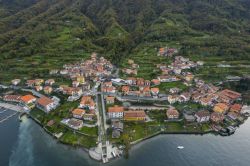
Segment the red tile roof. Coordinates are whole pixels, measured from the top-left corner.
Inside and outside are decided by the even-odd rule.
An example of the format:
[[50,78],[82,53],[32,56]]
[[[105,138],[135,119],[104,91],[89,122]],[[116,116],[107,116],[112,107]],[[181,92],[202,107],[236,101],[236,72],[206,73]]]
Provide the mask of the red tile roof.
[[128,118],[145,118],[146,116],[145,111],[125,111],[124,113],[124,117],[125,119]]
[[38,104],[42,106],[46,106],[52,103],[54,103],[52,102],[54,101],[49,98],[44,96],[44,97],[39,98],[37,101]]
[[242,107],[242,105],[240,104],[235,104],[231,106],[230,111],[240,112]]
[[32,100],[36,99],[34,96],[30,95],[24,95],[26,96],[22,96],[21,99],[24,103],[27,103],[31,101]]
[[109,113],[122,112],[124,112],[124,107],[115,105],[114,107],[109,107],[108,110]]

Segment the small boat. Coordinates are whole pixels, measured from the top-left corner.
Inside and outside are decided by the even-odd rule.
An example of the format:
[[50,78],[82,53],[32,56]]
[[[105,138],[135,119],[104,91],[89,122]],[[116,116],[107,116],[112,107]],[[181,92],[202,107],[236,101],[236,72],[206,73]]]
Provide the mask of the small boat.
[[184,146],[178,146],[177,149],[184,149]]

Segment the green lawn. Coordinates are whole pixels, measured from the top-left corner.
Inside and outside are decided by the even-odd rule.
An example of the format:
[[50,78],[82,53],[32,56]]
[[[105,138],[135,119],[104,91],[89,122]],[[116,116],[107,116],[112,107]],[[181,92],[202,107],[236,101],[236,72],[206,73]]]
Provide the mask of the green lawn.
[[181,81],[175,81],[177,82],[173,82],[161,83],[161,84],[157,86],[160,90],[162,92],[166,92],[167,90],[167,92],[172,88],[178,88],[182,90],[188,89],[187,88],[186,84],[185,86]]
[[95,138],[84,136],[79,134],[75,134],[71,131],[67,131],[60,139],[60,141],[64,143],[73,145],[82,146],[86,148],[90,148],[96,146],[96,144],[97,138]]
[[98,135],[98,128],[96,127],[87,127],[85,126],[81,128],[80,131],[84,133],[89,135],[96,136]]

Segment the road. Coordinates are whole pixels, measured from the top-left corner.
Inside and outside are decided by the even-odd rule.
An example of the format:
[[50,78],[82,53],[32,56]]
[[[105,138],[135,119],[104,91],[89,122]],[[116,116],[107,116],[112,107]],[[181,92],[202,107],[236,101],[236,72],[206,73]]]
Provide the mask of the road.
[[31,92],[32,94],[38,97],[42,97],[45,96],[36,91],[31,89],[20,89],[23,91]]
[[123,96],[116,93],[112,93],[100,92],[96,92],[96,94],[106,95],[113,96],[117,98],[117,100],[125,102],[123,101],[167,101],[167,97],[158,98],[148,97],[132,96]]

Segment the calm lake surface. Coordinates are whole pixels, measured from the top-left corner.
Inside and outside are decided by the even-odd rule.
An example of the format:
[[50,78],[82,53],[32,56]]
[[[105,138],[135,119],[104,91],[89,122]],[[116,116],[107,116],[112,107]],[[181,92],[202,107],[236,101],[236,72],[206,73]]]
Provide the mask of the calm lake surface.
[[[201,136],[202,135],[161,135],[134,146],[130,152],[130,158],[128,159],[121,158],[104,165],[115,166],[143,166],[194,166],[198,165],[207,166],[250,166],[250,119],[238,129],[234,135],[227,137],[215,136],[210,134]],[[58,143],[49,135],[42,130],[33,120],[25,118],[21,124],[16,116],[5,122],[0,124],[0,166],[72,166],[92,166],[103,165],[90,159],[88,155],[85,151],[69,147]],[[185,148],[181,150],[176,149],[179,144],[185,147]]]

